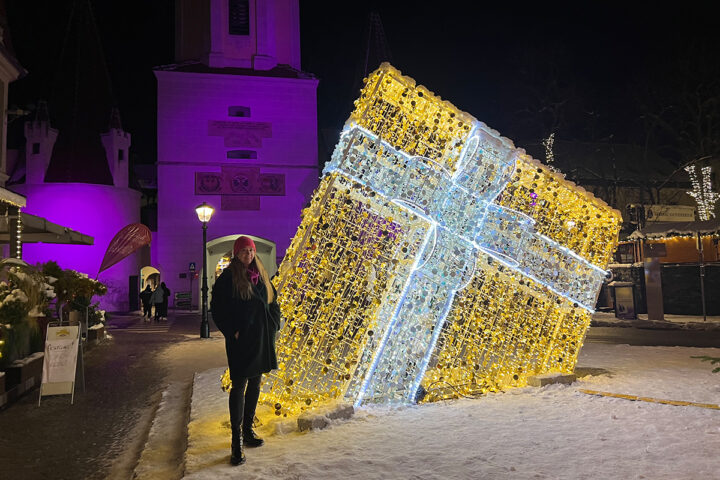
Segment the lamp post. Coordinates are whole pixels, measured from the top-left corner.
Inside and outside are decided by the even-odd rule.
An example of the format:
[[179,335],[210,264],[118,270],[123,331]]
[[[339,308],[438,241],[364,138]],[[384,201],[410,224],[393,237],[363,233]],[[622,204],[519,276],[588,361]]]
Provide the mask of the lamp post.
[[208,297],[207,274],[207,224],[210,220],[214,212],[213,207],[204,202],[195,208],[198,218],[202,223],[203,233],[203,267],[201,295],[202,299],[201,313],[202,317],[201,324],[201,338],[209,338],[210,336],[208,318],[208,307],[207,303]]

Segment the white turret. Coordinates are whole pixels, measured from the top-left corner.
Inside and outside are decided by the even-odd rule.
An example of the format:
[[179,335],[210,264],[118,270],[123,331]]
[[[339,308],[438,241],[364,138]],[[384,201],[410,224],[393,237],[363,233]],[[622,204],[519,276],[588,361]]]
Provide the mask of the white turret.
[[40,100],[38,106],[34,119],[25,123],[24,129],[26,141],[26,184],[40,184],[45,182],[45,177],[49,164],[58,134],[58,130],[51,128],[47,105],[46,101]]
[[117,187],[128,188],[128,176],[129,148],[131,144],[131,135],[123,130],[118,109],[113,108],[108,132],[101,135],[102,142],[106,151],[106,155],[113,180],[113,184]]

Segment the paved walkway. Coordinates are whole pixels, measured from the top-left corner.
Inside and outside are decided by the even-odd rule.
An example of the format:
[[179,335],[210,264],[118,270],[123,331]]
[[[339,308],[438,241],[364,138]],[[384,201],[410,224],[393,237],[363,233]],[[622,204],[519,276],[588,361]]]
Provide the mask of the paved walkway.
[[172,381],[191,384],[194,372],[222,366],[226,362],[223,343],[214,331],[211,339],[199,339],[200,316],[196,313],[171,312],[167,325],[144,326],[139,314],[111,315],[108,327],[110,338],[87,350],[84,354],[86,393],[76,391],[74,405],[70,404],[70,395],[44,397],[38,408],[38,389],[31,391],[0,412],[0,479],[44,480],[48,478],[74,480],[81,479],[132,478],[133,470],[144,447],[148,429],[162,398],[162,393]]

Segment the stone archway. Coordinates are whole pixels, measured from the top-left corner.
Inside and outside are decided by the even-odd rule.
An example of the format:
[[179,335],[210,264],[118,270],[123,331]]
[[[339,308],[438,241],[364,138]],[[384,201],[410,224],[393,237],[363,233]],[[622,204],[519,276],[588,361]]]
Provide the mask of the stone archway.
[[160,282],[160,274],[159,270],[154,267],[150,266],[143,266],[140,271],[140,291],[145,289],[146,285],[150,284],[153,290]]
[[[217,275],[219,274],[226,263],[231,258],[233,245],[236,239],[243,235],[252,238],[256,246],[258,256],[267,270],[269,276],[271,277],[277,272],[276,253],[276,244],[269,240],[256,236],[245,234],[236,234],[220,237],[207,242],[208,286],[208,302],[210,301],[212,289]],[[202,285],[202,281],[198,281],[198,298],[200,298]],[[202,265],[199,271],[199,278],[202,279]],[[218,266],[223,267],[218,270]]]

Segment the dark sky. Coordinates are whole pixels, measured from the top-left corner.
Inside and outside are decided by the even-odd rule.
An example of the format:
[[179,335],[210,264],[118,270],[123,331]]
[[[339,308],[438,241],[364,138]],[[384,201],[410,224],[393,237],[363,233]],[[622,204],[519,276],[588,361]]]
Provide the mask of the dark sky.
[[[444,98],[522,145],[547,134],[560,116],[563,126],[558,134],[568,139],[594,141],[612,135],[620,141],[632,141],[639,114],[634,100],[640,94],[666,81],[668,66],[682,60],[698,44],[707,48],[717,61],[720,47],[709,3],[674,3],[674,8],[658,7],[656,3],[592,1],[574,2],[351,2],[300,0],[303,69],[319,77],[319,128],[332,141],[350,112],[360,84],[365,59],[369,13],[373,10],[379,13],[394,66]],[[94,11],[109,73],[112,94],[121,111],[124,128],[133,134],[133,156],[138,163],[155,162],[155,81],[151,67],[173,62],[173,1],[162,0],[93,1]],[[71,0],[7,0],[7,10],[14,49],[19,61],[31,73],[10,86],[10,104],[24,108],[40,98],[50,98],[61,82],[55,78]],[[560,115],[540,114],[543,105],[565,99]],[[378,67],[371,57],[370,70]]]

